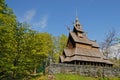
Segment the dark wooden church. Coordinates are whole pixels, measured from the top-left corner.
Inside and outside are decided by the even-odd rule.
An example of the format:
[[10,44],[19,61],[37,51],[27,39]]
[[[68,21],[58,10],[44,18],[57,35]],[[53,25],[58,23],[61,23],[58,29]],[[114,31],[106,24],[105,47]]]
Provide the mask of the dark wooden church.
[[74,26],[73,31],[70,31],[69,34],[67,45],[67,46],[63,51],[63,53],[60,57],[60,63],[72,64],[81,65],[87,65],[102,66],[109,66],[109,67],[113,66],[113,63],[111,62],[103,56],[104,55],[100,52],[98,44],[97,45],[96,41],[90,40],[88,39],[86,34],[82,29],[82,27],[78,19],[78,18],[77,16],[75,22]]

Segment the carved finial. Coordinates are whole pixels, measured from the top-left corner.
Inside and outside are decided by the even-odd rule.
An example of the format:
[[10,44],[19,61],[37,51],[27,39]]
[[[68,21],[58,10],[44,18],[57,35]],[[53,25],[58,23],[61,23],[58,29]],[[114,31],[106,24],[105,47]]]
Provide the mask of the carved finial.
[[68,26],[66,26],[69,32],[70,32],[70,27]]

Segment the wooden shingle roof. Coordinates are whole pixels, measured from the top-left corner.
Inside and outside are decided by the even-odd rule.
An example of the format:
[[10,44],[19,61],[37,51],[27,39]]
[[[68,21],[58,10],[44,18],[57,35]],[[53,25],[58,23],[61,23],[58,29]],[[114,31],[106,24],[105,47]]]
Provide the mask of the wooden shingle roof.
[[78,48],[74,48],[76,49],[64,49],[64,52],[66,57],[65,58],[62,54],[60,57],[63,63],[64,62],[68,62],[76,60],[83,61],[94,62],[98,62],[103,63],[114,64],[112,63],[108,60],[103,58],[105,57],[98,51],[95,52],[94,50],[89,50]]
[[84,34],[82,38],[79,37],[75,34],[76,33],[71,31],[70,34],[75,42],[86,44],[90,45],[94,47],[99,47],[97,43],[94,41],[88,39],[85,34]]
[[71,56],[77,55],[82,56],[96,57],[103,57],[103,55],[98,51],[96,51],[88,49],[87,50],[83,48],[76,48],[72,49],[66,48],[65,50],[64,48],[65,55],[70,57]]
[[64,62],[65,62],[78,61],[76,60],[81,61],[94,62],[96,62],[108,64],[114,64],[108,60],[107,60],[100,58],[93,57],[83,56],[74,56],[72,57],[65,57],[67,58],[62,57],[64,58]]

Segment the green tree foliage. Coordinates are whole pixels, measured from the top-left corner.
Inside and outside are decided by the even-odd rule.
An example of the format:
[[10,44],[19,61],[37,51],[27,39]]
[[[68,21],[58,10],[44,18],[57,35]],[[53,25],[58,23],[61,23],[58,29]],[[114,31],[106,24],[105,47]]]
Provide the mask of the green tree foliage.
[[[29,29],[29,25],[25,24],[17,23],[19,24],[15,27],[14,32],[13,39],[9,39],[11,40],[11,42],[7,42],[7,44],[3,43],[2,44],[0,48],[1,53],[0,54],[1,57],[0,64],[1,62],[0,66],[2,67],[0,71],[1,71],[1,80],[2,78],[13,79],[18,79],[28,77],[28,75],[33,74],[43,63],[44,62],[45,64],[45,61],[52,49],[53,44],[52,43],[52,39],[50,34],[46,33],[39,33],[35,31]],[[6,36],[4,40],[4,41],[8,41],[9,36]],[[3,73],[5,74],[2,74]],[[10,77],[7,77],[8,76]]]
[[4,0],[0,0],[0,79],[11,80],[20,79],[24,78],[33,73],[35,69],[38,69],[48,56],[48,55],[51,51],[53,45],[52,44],[52,39],[50,34],[46,33],[41,33],[34,31],[30,29],[29,30],[29,25],[25,23],[17,23],[16,18],[14,14],[10,8],[6,5]]
[[[43,62],[44,64],[46,59],[47,59],[49,54],[51,53],[53,44],[52,43],[52,39],[50,34],[46,33],[38,33],[34,35],[34,40],[32,44],[33,45],[32,54],[32,61],[34,62],[32,62],[34,65],[34,69],[36,68],[40,68],[38,67],[42,66]],[[37,64],[34,64],[35,63]],[[36,73],[36,70],[35,71]]]
[[59,36],[61,37],[55,37],[53,38],[50,34],[46,33],[42,33],[34,31],[29,28],[30,26],[26,23],[20,23],[16,21],[16,18],[11,8],[10,8],[5,4],[5,0],[0,0],[0,79],[7,80],[17,80],[28,79],[29,76],[39,70],[41,66],[45,65],[45,64],[50,56],[54,58],[57,62],[59,57],[66,45],[67,39],[68,38],[64,35]]
[[62,53],[64,48],[66,47],[67,41],[67,36],[63,34],[58,37],[53,37],[54,48],[53,49],[53,59],[56,61],[54,62],[58,62],[59,61],[59,57]]
[[13,44],[15,40],[14,39],[14,31],[16,24],[16,18],[13,12],[12,13],[12,9],[11,9],[5,4],[5,0],[0,0],[0,79],[1,79],[8,76],[9,73],[11,73],[11,69],[12,65],[11,66],[12,62],[12,59],[11,61],[12,57],[11,54],[12,54],[14,49],[14,45]]
[[59,45],[59,52],[61,55],[63,50],[66,46],[67,42],[67,36],[63,34],[59,37],[58,43]]
[[6,25],[8,26],[9,24],[9,27],[13,27],[14,26],[16,22],[16,18],[11,8],[8,7],[6,3],[5,5],[5,0],[0,0],[0,26],[3,25],[1,26]]

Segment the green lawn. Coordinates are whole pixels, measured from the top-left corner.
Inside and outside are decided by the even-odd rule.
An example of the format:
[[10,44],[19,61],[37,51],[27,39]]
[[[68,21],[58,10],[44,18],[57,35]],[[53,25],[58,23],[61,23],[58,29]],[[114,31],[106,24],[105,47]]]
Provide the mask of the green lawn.
[[29,80],[120,80],[120,78],[101,78],[87,77],[78,75],[68,74],[56,74],[51,76],[55,77],[51,79],[52,78],[48,78],[49,75],[41,75],[34,77],[31,79]]
[[120,78],[99,78],[87,77],[78,75],[68,74],[56,74],[55,76],[55,80],[120,80]]

